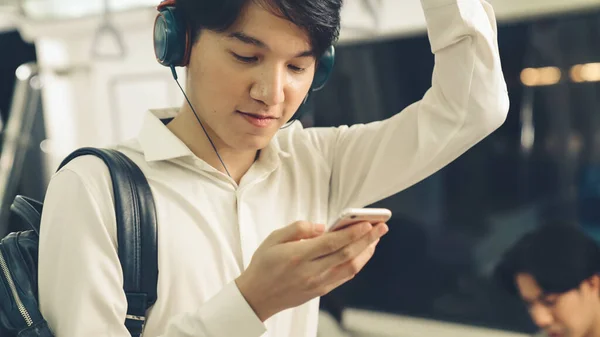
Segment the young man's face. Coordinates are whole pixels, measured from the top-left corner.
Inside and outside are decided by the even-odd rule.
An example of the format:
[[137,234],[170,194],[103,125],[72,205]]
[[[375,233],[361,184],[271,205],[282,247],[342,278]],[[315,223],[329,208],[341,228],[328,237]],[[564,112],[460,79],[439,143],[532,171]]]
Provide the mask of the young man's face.
[[516,281],[521,297],[528,306],[530,314],[534,323],[551,337],[596,337],[589,334],[597,331],[597,326],[600,320],[599,303],[600,303],[599,284],[597,275],[583,282],[580,287],[561,294],[548,294],[544,293],[534,278],[530,274],[522,273],[517,275]]
[[224,33],[216,33],[208,30],[202,31],[198,42],[193,46],[190,63],[188,67],[188,91],[197,112],[214,141],[220,146],[239,151],[259,150],[265,147],[280,127],[290,119],[304,100],[313,80],[316,60],[312,52],[309,36],[301,29],[290,22],[279,17],[251,1],[249,3],[234,26]]

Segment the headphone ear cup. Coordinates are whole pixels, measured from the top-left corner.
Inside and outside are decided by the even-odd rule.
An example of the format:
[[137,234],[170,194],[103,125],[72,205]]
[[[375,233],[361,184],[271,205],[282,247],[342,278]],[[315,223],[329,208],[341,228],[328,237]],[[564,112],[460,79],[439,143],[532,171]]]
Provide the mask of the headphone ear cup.
[[156,18],[154,28],[154,48],[157,61],[161,64],[168,67],[173,66],[186,66],[189,61],[189,56],[191,47],[189,31],[183,19],[177,12],[176,6],[168,6],[160,9],[159,13]]
[[331,46],[323,53],[318,62],[319,62],[315,74],[311,88],[312,91],[316,91],[320,90],[324,87],[328,80],[333,70],[335,62],[335,50],[334,46]]
[[310,90],[302,104],[300,105],[298,111],[292,116],[291,120],[301,119],[308,111],[307,102],[312,91],[316,91],[320,90],[324,87],[328,80],[333,70],[335,62],[335,50],[334,46],[330,46],[321,56],[318,61],[317,70],[315,71],[315,75]]

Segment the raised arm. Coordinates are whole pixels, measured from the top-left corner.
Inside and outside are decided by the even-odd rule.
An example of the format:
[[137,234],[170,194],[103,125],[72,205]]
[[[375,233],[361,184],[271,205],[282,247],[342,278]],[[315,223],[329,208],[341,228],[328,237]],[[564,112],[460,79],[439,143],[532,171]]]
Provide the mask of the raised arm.
[[492,6],[482,0],[421,0],[426,18],[429,38],[435,62],[431,87],[422,99],[385,121],[332,129],[306,129],[312,142],[320,149],[332,170],[330,204],[330,212],[333,217],[344,207],[362,207],[392,195],[422,180],[451,162],[500,126],[505,120],[509,106],[508,94],[501,67],[497,43],[496,24]]

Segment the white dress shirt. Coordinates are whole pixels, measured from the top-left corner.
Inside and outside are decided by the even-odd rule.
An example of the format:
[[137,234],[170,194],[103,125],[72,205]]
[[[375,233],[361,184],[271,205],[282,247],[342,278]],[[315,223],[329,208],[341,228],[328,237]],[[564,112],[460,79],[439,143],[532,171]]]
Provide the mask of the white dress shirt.
[[[148,178],[157,205],[159,266],[158,299],[148,313],[144,336],[183,337],[316,337],[318,318],[318,299],[277,314],[262,324],[236,287],[234,280],[248,265],[256,249],[271,232],[298,220],[327,223],[345,207],[363,207],[401,191],[439,170],[500,126],[506,118],[509,104],[497,47],[495,18],[491,6],[482,0],[422,0],[435,62],[432,86],[423,99],[387,120],[368,124],[333,128],[304,128],[298,123],[279,132],[238,184],[195,156],[158,118],[174,117],[175,110],[148,112],[138,138],[116,147],[137,163]],[[40,235],[39,273],[40,309],[57,337],[107,336],[125,337],[126,300],[122,288],[122,274],[117,253],[116,227],[111,184],[107,169],[98,158],[86,156],[74,160],[53,177],[46,195]]]

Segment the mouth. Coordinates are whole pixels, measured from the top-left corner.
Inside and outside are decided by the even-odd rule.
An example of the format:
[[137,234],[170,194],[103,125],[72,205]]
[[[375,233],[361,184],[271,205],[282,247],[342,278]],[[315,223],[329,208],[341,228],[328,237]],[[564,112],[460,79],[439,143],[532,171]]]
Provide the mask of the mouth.
[[239,111],[235,111],[238,113],[243,117],[251,124],[256,127],[263,128],[270,126],[278,120],[280,118],[264,114],[246,113],[246,112]]

